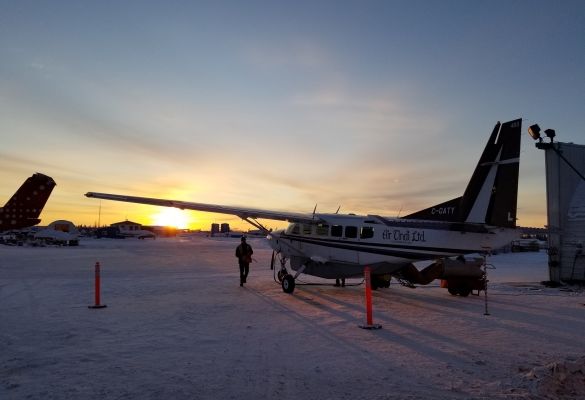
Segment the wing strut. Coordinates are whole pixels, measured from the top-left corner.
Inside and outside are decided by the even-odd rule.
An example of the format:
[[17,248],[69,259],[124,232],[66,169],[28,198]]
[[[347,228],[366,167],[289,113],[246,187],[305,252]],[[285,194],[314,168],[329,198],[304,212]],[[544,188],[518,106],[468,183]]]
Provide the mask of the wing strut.
[[255,227],[259,229],[265,234],[269,234],[270,232],[270,230],[268,229],[255,219],[250,217],[245,217],[241,216],[242,220],[243,220],[247,222]]

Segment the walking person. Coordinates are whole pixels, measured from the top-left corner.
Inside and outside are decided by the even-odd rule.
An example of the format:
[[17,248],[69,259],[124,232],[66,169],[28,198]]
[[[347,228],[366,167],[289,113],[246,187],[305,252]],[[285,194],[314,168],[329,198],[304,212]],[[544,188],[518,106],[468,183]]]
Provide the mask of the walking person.
[[246,239],[243,235],[241,239],[241,244],[236,248],[235,255],[238,259],[240,272],[240,286],[244,286],[243,285],[246,281],[249,271],[249,265],[252,260],[253,249],[246,241]]

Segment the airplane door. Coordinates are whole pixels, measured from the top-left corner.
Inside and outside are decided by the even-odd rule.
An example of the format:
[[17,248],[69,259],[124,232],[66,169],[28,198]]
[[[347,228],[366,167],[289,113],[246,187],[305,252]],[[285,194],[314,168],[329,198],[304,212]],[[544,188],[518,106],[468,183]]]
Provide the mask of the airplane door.
[[343,257],[343,261],[351,263],[359,263],[359,253],[357,250],[359,238],[358,237],[358,231],[359,231],[357,226],[348,225],[344,227],[343,237],[342,240],[345,245],[342,253]]
[[314,255],[319,257],[325,260],[330,260],[331,256],[332,248],[323,242],[327,242],[329,234],[329,225],[323,223],[319,223],[315,225],[315,238],[317,239],[316,244],[313,251]]

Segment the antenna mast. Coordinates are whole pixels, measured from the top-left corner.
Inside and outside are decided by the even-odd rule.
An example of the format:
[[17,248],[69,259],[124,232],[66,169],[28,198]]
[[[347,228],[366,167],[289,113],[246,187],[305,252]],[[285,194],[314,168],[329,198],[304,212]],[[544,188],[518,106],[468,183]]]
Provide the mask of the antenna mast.
[[99,203],[98,218],[98,226],[96,227],[100,228],[101,226],[101,199]]

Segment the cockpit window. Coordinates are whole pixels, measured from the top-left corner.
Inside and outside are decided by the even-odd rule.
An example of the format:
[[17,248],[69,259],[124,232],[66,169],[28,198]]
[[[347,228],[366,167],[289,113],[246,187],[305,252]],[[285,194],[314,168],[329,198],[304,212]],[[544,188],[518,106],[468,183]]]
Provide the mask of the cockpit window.
[[331,228],[331,236],[336,237],[340,237],[342,236],[343,228],[341,225],[332,225]]
[[346,226],[345,229],[345,237],[348,238],[356,238],[358,230],[357,227],[353,226]]
[[360,237],[362,239],[368,239],[373,237],[374,235],[374,231],[373,227],[363,226],[362,228],[361,226]]

